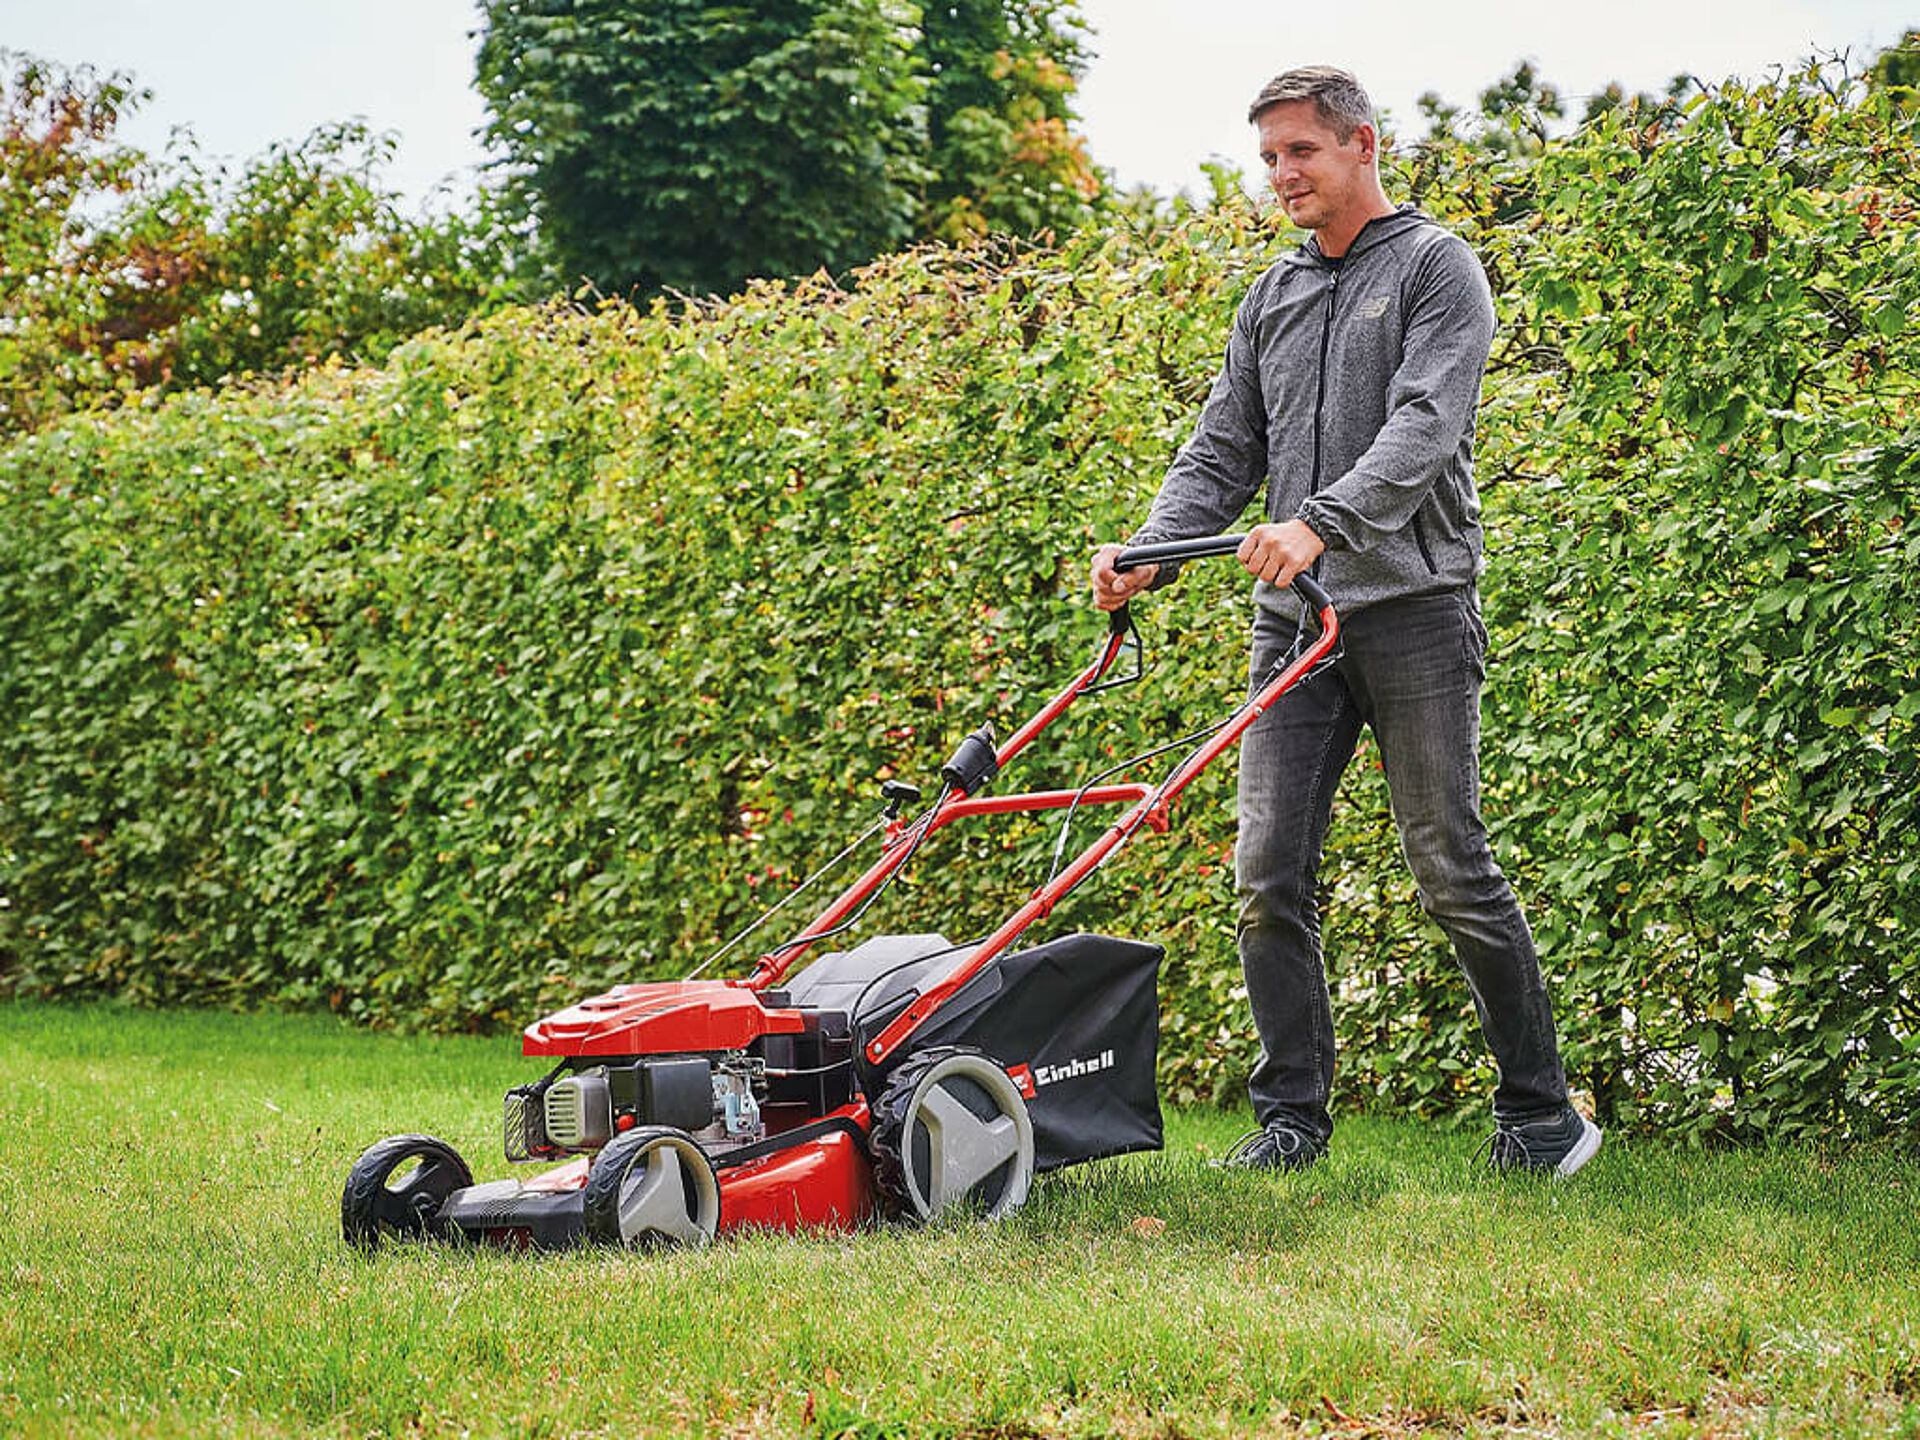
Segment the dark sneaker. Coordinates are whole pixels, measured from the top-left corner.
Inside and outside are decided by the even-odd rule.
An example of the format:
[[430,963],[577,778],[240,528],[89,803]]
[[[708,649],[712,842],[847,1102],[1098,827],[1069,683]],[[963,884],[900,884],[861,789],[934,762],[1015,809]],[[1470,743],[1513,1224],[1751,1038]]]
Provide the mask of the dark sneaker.
[[1600,1149],[1603,1131],[1568,1104],[1558,1115],[1520,1125],[1498,1127],[1486,1143],[1489,1168],[1497,1174],[1518,1171],[1567,1177],[1579,1170]]
[[1287,1171],[1302,1170],[1318,1162],[1325,1153],[1325,1146],[1304,1132],[1282,1121],[1273,1121],[1244,1135],[1232,1145],[1224,1156],[1212,1163],[1215,1168],[1256,1170],[1268,1169]]

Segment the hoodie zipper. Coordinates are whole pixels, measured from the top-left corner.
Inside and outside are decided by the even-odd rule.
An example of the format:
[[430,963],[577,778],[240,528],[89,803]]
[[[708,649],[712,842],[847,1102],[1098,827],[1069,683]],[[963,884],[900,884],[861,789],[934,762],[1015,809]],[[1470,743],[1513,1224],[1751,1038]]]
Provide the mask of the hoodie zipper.
[[1319,355],[1319,365],[1313,433],[1313,461],[1309,495],[1317,493],[1321,486],[1323,413],[1326,394],[1326,371],[1340,270],[1335,269],[1329,279]]
[[1320,361],[1314,416],[1313,443],[1313,464],[1309,495],[1317,493],[1321,486],[1323,413],[1326,394],[1326,372],[1339,278],[1345,266],[1351,264],[1363,248],[1362,242],[1367,239],[1367,232],[1379,219],[1392,217],[1377,217],[1363,226],[1329,277],[1319,356]]
[[[1323,413],[1327,386],[1326,371],[1340,270],[1336,268],[1329,277],[1320,348],[1313,430],[1313,461],[1309,496],[1317,494],[1321,486]],[[1317,556],[1307,572],[1317,579],[1321,577],[1321,556]]]
[[[1366,231],[1374,222],[1370,220],[1343,257],[1340,268],[1333,269],[1328,281],[1320,349],[1313,431],[1313,461],[1309,495],[1317,494],[1321,487],[1323,415],[1327,382],[1327,363],[1340,274],[1358,253]],[[1437,574],[1437,568],[1417,511],[1411,520],[1415,543],[1429,574]],[[1317,578],[1320,572],[1321,557],[1317,557],[1309,572]]]

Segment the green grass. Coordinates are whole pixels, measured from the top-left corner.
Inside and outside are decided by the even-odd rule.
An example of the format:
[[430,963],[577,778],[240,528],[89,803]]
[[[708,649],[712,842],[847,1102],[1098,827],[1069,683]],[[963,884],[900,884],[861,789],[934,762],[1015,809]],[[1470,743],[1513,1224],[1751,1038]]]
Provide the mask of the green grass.
[[482,1179],[507,1172],[495,1137],[500,1090],[531,1073],[511,1040],[409,1039],[355,1032],[324,1018],[0,1005],[0,1434],[452,1435],[813,1434],[1056,1435],[1920,1435],[1920,1166],[1883,1153],[1702,1153],[1617,1137],[1574,1183],[1488,1182],[1470,1166],[1471,1137],[1383,1119],[1345,1123],[1330,1162],[1304,1177],[1222,1177],[1204,1168],[1245,1120],[1208,1111],[1169,1115],[1169,1150],[1047,1178],[1012,1222],[804,1237],[752,1236],[694,1254],[517,1256],[462,1248],[395,1248],[365,1259],[338,1243],[338,1195],[346,1168],[365,1143],[397,1130],[432,1130],[460,1147]]

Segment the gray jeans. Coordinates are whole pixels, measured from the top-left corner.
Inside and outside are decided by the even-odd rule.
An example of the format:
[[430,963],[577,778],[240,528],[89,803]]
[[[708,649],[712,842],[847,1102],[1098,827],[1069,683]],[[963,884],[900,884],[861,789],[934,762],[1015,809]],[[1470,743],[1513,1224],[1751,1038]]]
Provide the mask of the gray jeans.
[[[1567,1094],[1550,1004],[1527,923],[1490,849],[1479,806],[1479,706],[1487,639],[1472,592],[1459,591],[1382,603],[1343,623],[1344,654],[1337,664],[1290,691],[1244,734],[1241,744],[1236,868],[1239,899],[1238,944],[1253,1016],[1264,1050],[1248,1084],[1258,1120],[1287,1122],[1325,1142],[1333,1129],[1327,1103],[1334,1075],[1335,1042],[1314,885],[1337,786],[1364,724],[1372,730],[1384,767],[1401,844],[1425,910],[1448,936],[1467,979],[1486,1040],[1500,1068],[1493,1110],[1500,1124],[1517,1124],[1558,1110]],[[1294,626],[1262,609],[1255,626],[1251,675],[1257,684],[1294,640]]]

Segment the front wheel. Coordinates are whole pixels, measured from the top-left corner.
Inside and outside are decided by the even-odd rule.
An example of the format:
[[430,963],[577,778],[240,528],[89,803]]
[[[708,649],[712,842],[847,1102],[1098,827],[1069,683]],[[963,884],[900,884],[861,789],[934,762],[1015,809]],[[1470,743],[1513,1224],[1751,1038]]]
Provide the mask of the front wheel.
[[352,1166],[342,1193],[341,1215],[344,1240],[363,1249],[374,1249],[386,1235],[413,1238],[442,1237],[448,1230],[438,1215],[451,1193],[473,1185],[470,1167],[452,1147],[432,1136],[417,1135],[392,1136],[369,1147]]
[[589,1241],[622,1246],[704,1246],[714,1238],[719,1223],[720,1199],[717,1176],[703,1149],[687,1132],[668,1126],[637,1127],[618,1136],[599,1153],[590,1169],[583,1196],[583,1228]]

